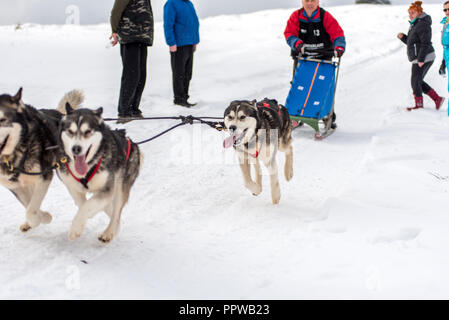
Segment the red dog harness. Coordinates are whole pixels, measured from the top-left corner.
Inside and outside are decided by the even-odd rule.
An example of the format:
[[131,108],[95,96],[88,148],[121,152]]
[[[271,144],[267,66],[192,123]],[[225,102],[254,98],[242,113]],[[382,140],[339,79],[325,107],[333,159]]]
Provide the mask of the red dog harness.
[[[259,108],[264,107],[271,109],[270,105],[268,103],[264,102],[263,101],[263,105],[258,105]],[[281,116],[281,108],[279,104],[278,107],[278,115]]]
[[[260,108],[266,107],[264,108],[272,109],[270,105],[267,102],[263,101],[262,104],[257,104],[257,107]],[[260,149],[262,148],[262,145],[258,151],[257,149],[255,154],[250,154],[251,157],[256,158],[259,156]],[[278,115],[281,116],[281,107],[278,103]]]

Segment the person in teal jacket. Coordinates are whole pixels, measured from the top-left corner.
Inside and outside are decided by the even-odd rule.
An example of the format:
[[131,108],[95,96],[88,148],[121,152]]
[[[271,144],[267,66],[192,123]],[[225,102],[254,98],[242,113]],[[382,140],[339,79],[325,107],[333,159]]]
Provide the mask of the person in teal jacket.
[[[441,22],[443,24],[442,37],[442,43],[444,52],[443,53],[443,59],[439,72],[442,76],[446,74],[446,67],[449,71],[449,1],[447,1],[443,4],[445,16]],[[448,103],[448,116],[449,114],[449,101]],[[449,85],[448,87],[448,92],[449,90]]]
[[199,42],[199,20],[192,2],[189,0],[168,0],[164,6],[164,29],[165,39],[170,51],[173,80],[174,104],[189,108],[196,104],[188,102],[189,94],[189,87],[192,76],[193,62],[193,56]]

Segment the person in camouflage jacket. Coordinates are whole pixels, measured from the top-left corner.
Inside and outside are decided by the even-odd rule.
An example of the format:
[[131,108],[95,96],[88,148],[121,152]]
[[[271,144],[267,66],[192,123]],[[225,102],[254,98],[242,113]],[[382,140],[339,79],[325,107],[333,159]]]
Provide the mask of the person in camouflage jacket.
[[146,82],[147,56],[147,47],[153,45],[154,33],[154,19],[150,0],[115,0],[110,19],[112,34],[110,38],[113,47],[119,42],[123,66],[123,71],[121,81],[121,85],[118,109],[119,123],[124,123],[129,121],[133,118],[142,117],[142,113],[139,107],[141,98]]

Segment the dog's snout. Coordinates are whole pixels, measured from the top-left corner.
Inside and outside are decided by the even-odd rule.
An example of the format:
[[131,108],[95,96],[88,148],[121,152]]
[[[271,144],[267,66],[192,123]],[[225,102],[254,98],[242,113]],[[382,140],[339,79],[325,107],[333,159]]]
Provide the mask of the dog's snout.
[[77,145],[76,145],[72,147],[72,152],[74,155],[78,155],[80,154],[82,150],[81,146]]
[[229,128],[230,131],[234,131],[238,129],[237,128],[235,125],[231,125]]

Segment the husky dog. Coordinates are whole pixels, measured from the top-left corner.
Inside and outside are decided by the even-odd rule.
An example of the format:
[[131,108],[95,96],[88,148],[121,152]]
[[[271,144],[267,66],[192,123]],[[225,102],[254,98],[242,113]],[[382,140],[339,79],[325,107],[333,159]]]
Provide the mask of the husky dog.
[[[67,103],[66,110],[67,115],[61,121],[59,131],[59,139],[61,148],[69,161],[58,169],[58,175],[68,189],[78,207],[78,211],[72,223],[69,235],[71,241],[81,236],[88,219],[94,217],[98,212],[103,211],[110,217],[110,224],[98,239],[103,242],[110,242],[119,230],[121,212],[129,197],[130,190],[139,173],[142,158],[138,146],[126,137],[126,130],[111,130],[104,122],[102,118],[103,108],[95,110],[84,109],[74,110]],[[92,197],[86,200],[86,193],[91,193]]]
[[[233,101],[224,113],[224,119],[225,127],[230,131],[230,136],[224,140],[223,145],[226,148],[233,147],[237,151],[245,187],[251,191],[256,196],[260,194],[262,190],[262,178],[259,158],[268,169],[270,176],[272,203],[277,204],[280,200],[280,188],[278,178],[278,169],[276,159],[276,154],[278,149],[286,154],[286,159],[284,169],[284,175],[288,182],[293,176],[293,168],[292,141],[291,134],[292,128],[287,109],[283,106],[278,104],[276,100],[270,100],[266,98],[257,104],[256,100],[251,102],[246,100],[240,101]],[[254,165],[256,174],[254,183],[251,177],[250,163]]]
[[81,91],[74,90],[66,94],[60,102],[57,110],[38,110],[33,107],[22,102],[22,87],[15,96],[11,96],[7,94],[0,95],[0,183],[11,191],[26,209],[26,222],[20,226],[20,230],[24,232],[36,227],[42,223],[47,224],[51,222],[52,216],[47,212],[40,210],[41,204],[47,192],[53,176],[52,167],[56,164],[58,151],[53,148],[57,145],[57,133],[58,123],[65,112],[64,105],[69,102],[76,108],[83,102],[83,95]]

